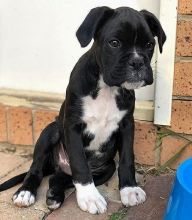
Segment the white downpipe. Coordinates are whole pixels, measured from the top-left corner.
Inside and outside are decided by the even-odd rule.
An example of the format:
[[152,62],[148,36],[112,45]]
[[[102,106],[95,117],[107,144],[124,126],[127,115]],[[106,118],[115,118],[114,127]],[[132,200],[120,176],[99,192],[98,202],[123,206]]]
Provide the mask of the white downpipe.
[[158,55],[157,64],[157,74],[155,92],[155,103],[154,122],[155,124],[164,125],[170,125],[171,121],[172,96],[173,84],[174,68],[175,56],[176,34],[177,14],[177,10],[178,0],[161,0],[160,5],[160,21],[167,36],[167,40],[165,44],[163,49],[163,53]]

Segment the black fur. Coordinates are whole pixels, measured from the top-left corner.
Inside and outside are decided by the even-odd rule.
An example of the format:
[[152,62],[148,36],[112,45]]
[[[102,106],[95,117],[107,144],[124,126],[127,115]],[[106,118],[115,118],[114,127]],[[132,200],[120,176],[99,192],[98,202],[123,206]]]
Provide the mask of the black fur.
[[[77,31],[77,37],[82,47],[87,46],[94,37],[94,42],[90,50],[81,57],[73,69],[67,89],[65,101],[61,107],[59,115],[56,120],[45,128],[41,134],[36,144],[33,158],[33,162],[24,180],[23,184],[16,193],[17,194],[22,190],[27,190],[36,195],[38,187],[44,175],[53,174],[49,182],[49,189],[47,195],[47,205],[53,204],[55,201],[62,204],[64,200],[64,190],[73,186],[73,182],[84,184],[90,183],[94,181],[96,185],[106,182],[112,175],[115,170],[115,165],[113,160],[118,150],[119,154],[119,166],[118,170],[119,178],[119,187],[120,189],[126,186],[136,186],[133,148],[134,134],[134,120],[133,116],[135,101],[135,96],[134,91],[122,87],[122,83],[127,82],[134,83],[140,80],[144,81],[144,85],[150,85],[153,81],[153,76],[150,64],[155,44],[154,36],[157,36],[160,50],[162,53],[162,47],[166,39],[165,34],[159,22],[155,16],[147,11],[138,12],[130,8],[124,7],[113,10],[107,7],[99,7],[91,10]],[[83,113],[83,105],[82,98],[89,95],[96,100],[99,92],[98,82],[101,76],[106,84],[111,87],[118,86],[118,94],[115,100],[119,110],[126,110],[126,114],[118,124],[118,128],[113,132],[108,140],[100,146],[101,157],[96,157],[92,151],[87,151],[86,148],[94,138],[94,134],[87,135],[85,132],[86,125],[82,119]],[[63,146],[69,158],[72,176],[64,173],[58,163],[58,149]],[[120,46],[115,48],[110,45],[110,41],[114,39],[120,41]],[[0,186],[1,191],[12,186],[10,182]],[[13,180],[15,184],[23,181],[24,175]],[[136,48],[139,58],[134,56],[134,50]]]

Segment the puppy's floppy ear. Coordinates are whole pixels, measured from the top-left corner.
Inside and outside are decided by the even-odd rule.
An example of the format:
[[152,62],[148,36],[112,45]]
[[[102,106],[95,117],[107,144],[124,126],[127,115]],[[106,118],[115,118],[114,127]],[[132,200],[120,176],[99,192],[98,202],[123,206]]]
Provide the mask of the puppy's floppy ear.
[[101,27],[104,22],[109,18],[111,17],[114,12],[114,10],[108,7],[102,6],[104,7],[97,7],[92,9],[86,17],[85,19],[79,28],[76,33],[76,35],[81,45],[81,47],[86,47],[90,42],[95,35],[95,34],[99,27]]
[[153,36],[157,36],[158,40],[159,47],[160,53],[162,53],[162,49],[163,45],[164,44],[166,40],[166,36],[164,31],[159,21],[154,14],[153,14],[146,10],[141,10],[143,11],[140,11],[143,15],[153,35]]

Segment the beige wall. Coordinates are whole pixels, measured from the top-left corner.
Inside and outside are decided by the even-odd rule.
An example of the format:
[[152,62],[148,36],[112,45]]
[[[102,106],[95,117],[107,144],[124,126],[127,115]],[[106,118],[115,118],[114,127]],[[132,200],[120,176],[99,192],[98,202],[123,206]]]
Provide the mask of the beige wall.
[[[5,87],[19,89],[54,92],[64,93],[67,85],[70,72],[82,53],[84,53],[88,48],[82,49],[77,41],[75,34],[78,27],[90,9],[97,6],[104,5],[114,7],[125,6],[129,6],[142,9],[146,8],[158,15],[159,9],[159,0],[121,0],[117,1],[111,0],[83,0],[81,1],[69,0],[0,0],[0,58],[0,87]],[[144,89],[139,92],[141,99],[144,95],[147,99],[153,99],[153,86]]]

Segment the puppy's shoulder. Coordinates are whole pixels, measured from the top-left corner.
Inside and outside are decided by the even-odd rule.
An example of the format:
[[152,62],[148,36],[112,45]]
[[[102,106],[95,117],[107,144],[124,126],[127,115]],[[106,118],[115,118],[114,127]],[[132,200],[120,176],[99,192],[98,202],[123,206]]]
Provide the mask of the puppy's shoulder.
[[99,78],[99,68],[97,64],[96,63],[94,55],[90,49],[88,52],[87,52],[79,59],[74,68],[72,71],[69,81],[68,88],[67,87],[68,92],[77,94],[79,96],[85,96],[89,94],[92,90],[94,90],[97,85]]

